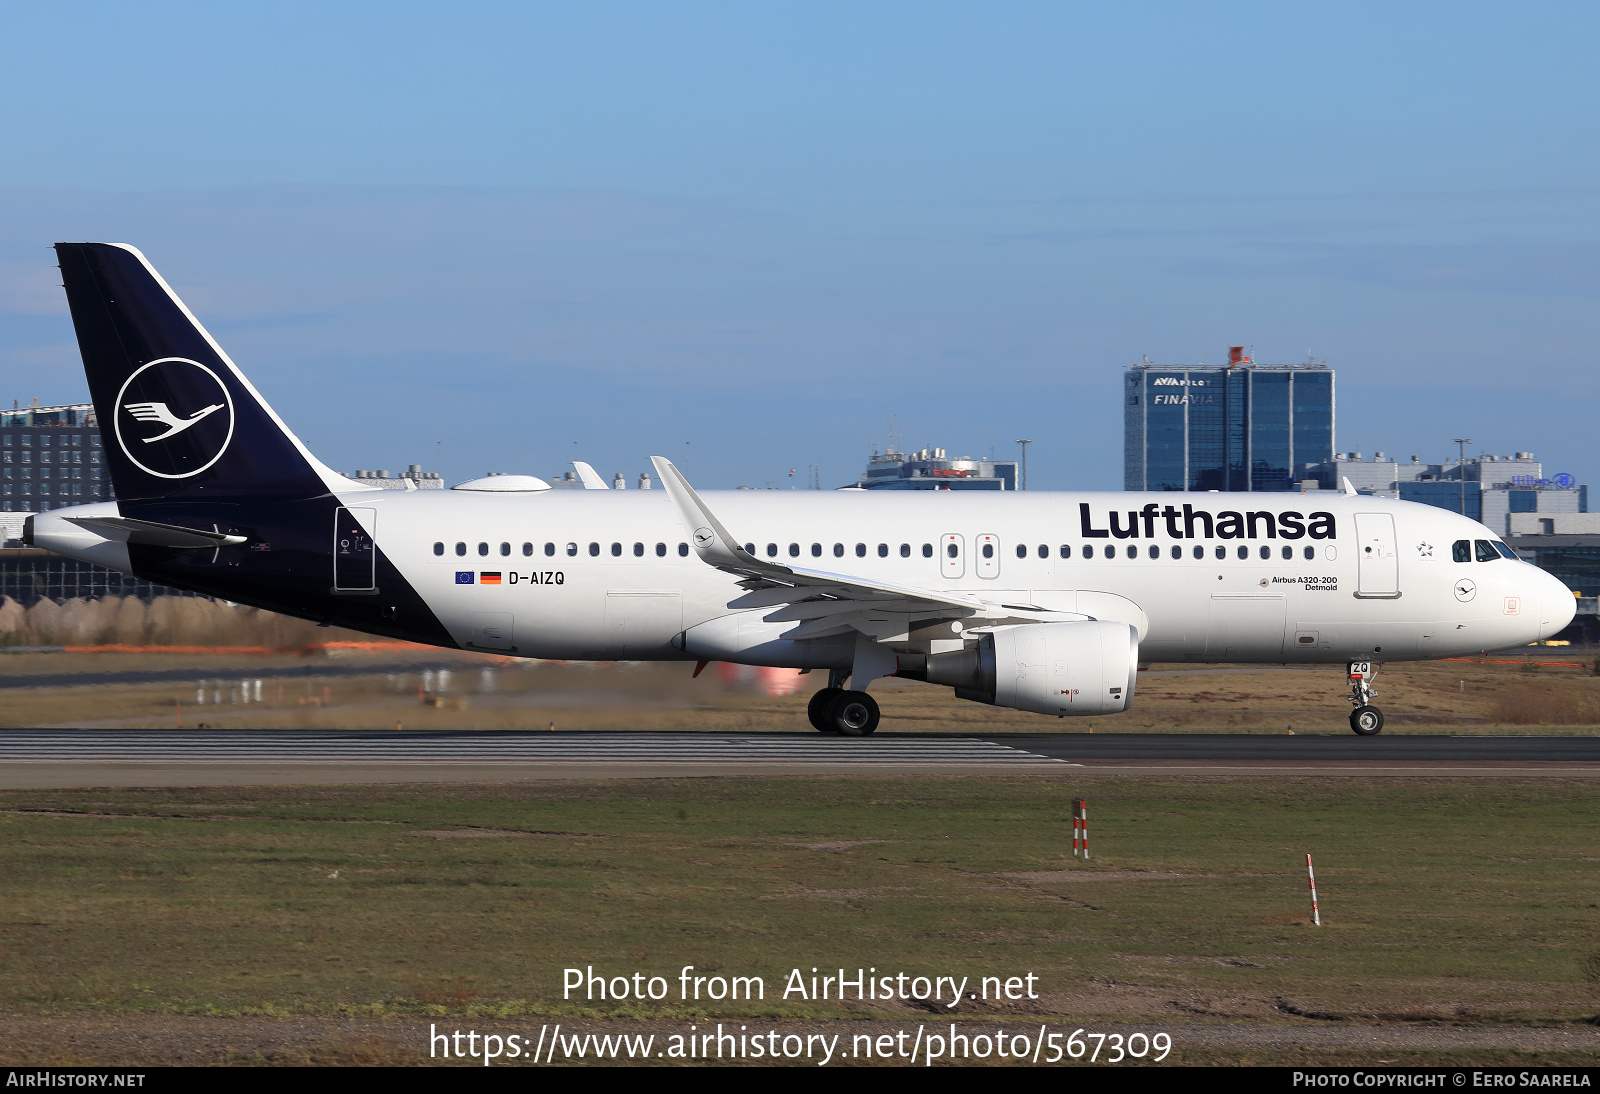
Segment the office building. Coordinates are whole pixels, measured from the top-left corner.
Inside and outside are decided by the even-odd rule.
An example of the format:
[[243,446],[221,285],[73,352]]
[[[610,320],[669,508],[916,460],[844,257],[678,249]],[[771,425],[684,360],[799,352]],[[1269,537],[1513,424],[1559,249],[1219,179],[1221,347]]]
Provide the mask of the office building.
[[1299,365],[1257,364],[1238,347],[1231,347],[1228,366],[1159,365],[1149,361],[1129,367],[1124,379],[1124,488],[1130,490],[1174,491],[1284,491],[1294,489],[1308,467],[1325,463],[1333,457],[1335,407],[1334,372],[1318,361]]
[[0,512],[34,512],[110,499],[113,495],[103,459],[101,437],[92,404],[19,407],[0,413]]

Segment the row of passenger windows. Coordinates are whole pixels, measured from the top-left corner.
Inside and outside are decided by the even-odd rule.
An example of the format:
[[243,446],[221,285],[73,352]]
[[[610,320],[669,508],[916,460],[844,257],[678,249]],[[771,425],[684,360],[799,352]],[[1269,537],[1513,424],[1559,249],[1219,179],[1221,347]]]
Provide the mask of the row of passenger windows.
[[[602,554],[602,544],[591,541],[587,546],[587,554],[596,558]],[[576,556],[581,552],[577,543],[568,541],[563,549],[566,556]],[[997,549],[992,543],[985,543],[980,548],[983,558],[993,558]],[[1248,546],[1239,544],[1234,551],[1239,560],[1249,559],[1251,552]],[[645,543],[635,542],[631,550],[633,557],[644,557],[647,552]],[[464,557],[470,553],[466,541],[454,544],[454,555]],[[556,542],[546,542],[543,546],[544,556],[555,556],[559,552]],[[1107,543],[1101,549],[1104,559],[1117,557],[1117,547]],[[1140,556],[1140,547],[1128,543],[1124,553],[1129,560]],[[903,543],[898,546],[899,558],[912,558],[912,545]],[[1194,560],[1206,558],[1206,548],[1195,544],[1190,551]],[[480,556],[490,556],[491,543],[478,542],[475,552]],[[624,556],[624,544],[612,542],[608,552],[615,557]],[[1095,558],[1096,547],[1084,544],[1079,555],[1085,559]],[[1184,558],[1184,548],[1174,543],[1168,550],[1174,560]],[[1257,548],[1260,560],[1272,559],[1273,551],[1267,544]],[[1222,544],[1213,548],[1214,557],[1220,560],[1228,558],[1228,548]],[[1145,550],[1150,559],[1162,557],[1162,547],[1152,544]],[[512,543],[502,541],[498,547],[499,556],[513,555]],[[1060,559],[1075,557],[1071,544],[1058,547]],[[1040,559],[1048,559],[1052,552],[1048,545],[1040,544],[1035,551]],[[654,544],[654,555],[664,558],[669,552],[667,543]],[[786,548],[789,557],[801,557],[801,544],[792,543]],[[922,558],[933,558],[934,546],[926,543],[919,548]],[[534,556],[535,544],[525,541],[521,546],[522,556]],[[881,543],[876,546],[877,557],[890,557],[890,545]],[[868,545],[858,542],[854,548],[855,557],[868,556]],[[1281,559],[1292,560],[1295,549],[1287,545],[1280,548]],[[1314,560],[1316,552],[1312,545],[1301,548],[1304,560]],[[823,544],[813,542],[810,546],[811,557],[823,556]],[[444,556],[447,550],[444,541],[433,544],[434,556]],[[770,558],[779,556],[779,544],[767,543],[766,553]],[[834,557],[845,557],[845,544],[837,543],[831,548]],[[950,558],[959,558],[959,547],[952,542],[945,547]],[[679,542],[676,553],[682,557],[689,556],[689,544]],[[1029,547],[1019,544],[1015,552],[1019,559],[1028,557]],[[1457,543],[1457,561],[1465,561],[1461,554],[1466,541]],[[753,557],[756,553],[756,544],[748,543],[743,546]],[[1479,541],[1482,561],[1481,547],[1488,541]]]
[[[581,552],[576,542],[567,542],[562,549],[567,556],[576,556]],[[454,546],[454,555],[463,557],[469,554],[468,543],[458,541]],[[479,542],[476,546],[476,553],[480,556],[490,556],[492,546],[487,542]],[[512,543],[502,541],[497,547],[500,556],[511,556],[513,552]],[[543,546],[543,555],[554,556],[558,553],[557,543],[547,541]],[[535,544],[525,541],[521,546],[521,554],[528,557],[535,556]],[[632,554],[636,557],[643,557],[646,553],[646,544],[637,542],[632,545]],[[602,552],[601,543],[592,542],[587,545],[587,553],[591,556],[599,556]],[[654,555],[664,557],[669,553],[668,544],[658,542],[654,546]],[[619,557],[624,554],[624,544],[613,542],[610,546],[610,555]],[[440,557],[446,554],[445,542],[434,542],[433,554]],[[678,556],[688,556],[689,544],[680,542],[677,547]]]

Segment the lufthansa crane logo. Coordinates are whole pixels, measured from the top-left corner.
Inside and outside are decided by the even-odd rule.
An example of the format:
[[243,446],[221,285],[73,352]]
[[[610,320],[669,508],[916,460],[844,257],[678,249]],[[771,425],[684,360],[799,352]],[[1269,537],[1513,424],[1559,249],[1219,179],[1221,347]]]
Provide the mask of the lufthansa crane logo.
[[200,474],[218,461],[229,446],[234,430],[234,410],[228,388],[211,368],[185,358],[166,358],[146,363],[131,374],[117,395],[114,428],[120,449],[129,460],[146,473],[162,479],[185,479]]

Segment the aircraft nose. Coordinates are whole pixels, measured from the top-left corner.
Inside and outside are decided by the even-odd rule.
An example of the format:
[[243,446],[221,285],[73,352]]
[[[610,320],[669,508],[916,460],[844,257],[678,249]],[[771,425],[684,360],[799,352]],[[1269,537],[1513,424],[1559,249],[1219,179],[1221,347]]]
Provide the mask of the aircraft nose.
[[1536,595],[1530,598],[1530,602],[1536,604],[1539,610],[1539,635],[1541,640],[1549,638],[1563,630],[1572,622],[1576,612],[1576,599],[1564,583],[1549,574],[1540,572]]

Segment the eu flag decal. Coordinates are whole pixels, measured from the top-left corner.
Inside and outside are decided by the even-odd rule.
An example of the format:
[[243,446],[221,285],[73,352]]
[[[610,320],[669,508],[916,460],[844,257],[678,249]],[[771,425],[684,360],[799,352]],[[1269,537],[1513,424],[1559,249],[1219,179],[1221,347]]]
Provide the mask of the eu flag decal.
[[501,572],[481,572],[479,578],[479,584],[486,585],[500,585],[502,582],[502,576]]
[[455,580],[457,584],[474,584],[474,572],[469,571],[463,572],[457,571]]

